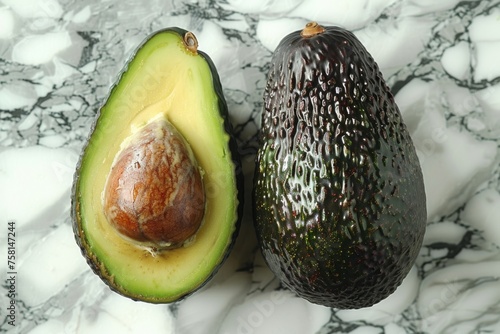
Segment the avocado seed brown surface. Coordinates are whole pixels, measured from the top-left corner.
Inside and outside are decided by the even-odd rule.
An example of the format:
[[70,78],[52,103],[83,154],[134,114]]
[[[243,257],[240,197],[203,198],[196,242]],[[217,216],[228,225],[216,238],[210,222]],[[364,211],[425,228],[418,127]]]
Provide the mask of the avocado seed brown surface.
[[109,222],[123,235],[136,241],[151,244],[159,248],[164,248],[180,246],[196,233],[202,222],[205,208],[205,196],[201,174],[186,142],[174,127],[163,118],[147,124],[132,137],[116,159],[112,168],[105,188],[103,200],[105,214]]

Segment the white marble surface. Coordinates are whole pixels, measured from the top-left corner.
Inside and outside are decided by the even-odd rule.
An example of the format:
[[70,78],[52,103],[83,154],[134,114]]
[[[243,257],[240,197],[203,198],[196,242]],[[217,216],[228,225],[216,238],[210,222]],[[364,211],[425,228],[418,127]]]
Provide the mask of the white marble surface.
[[[325,0],[249,0],[148,1],[0,0],[0,259],[0,333],[179,333],[183,334],[316,333],[500,333],[500,174],[498,149],[500,141],[500,1],[416,0],[337,1]],[[175,25],[195,32],[202,50],[209,54],[218,68],[243,157],[248,194],[251,186],[255,148],[266,71],[272,50],[286,33],[300,29],[309,19],[353,30],[378,62],[393,91],[416,144],[423,170],[428,200],[428,228],[418,262],[400,288],[387,299],[369,309],[337,310],[310,304],[281,288],[262,260],[256,246],[248,199],[242,229],[232,254],[215,278],[202,290],[181,302],[170,305],[152,305],[128,300],[110,291],[88,268],[74,240],[70,220],[70,191],[75,164],[100,104],[131,52],[151,31]],[[16,327],[8,324],[9,287],[7,283],[7,222],[16,222]]]

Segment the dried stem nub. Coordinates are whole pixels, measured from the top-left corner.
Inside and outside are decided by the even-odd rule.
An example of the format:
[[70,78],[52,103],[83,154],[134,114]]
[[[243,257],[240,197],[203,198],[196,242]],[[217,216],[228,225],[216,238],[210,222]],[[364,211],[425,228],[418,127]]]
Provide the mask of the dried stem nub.
[[192,32],[187,32],[184,36],[183,40],[184,44],[189,51],[195,54],[197,54],[198,42],[195,36]]
[[316,22],[313,21],[306,24],[305,28],[301,31],[301,36],[305,38],[308,38],[322,33],[325,31],[324,27],[323,27]]

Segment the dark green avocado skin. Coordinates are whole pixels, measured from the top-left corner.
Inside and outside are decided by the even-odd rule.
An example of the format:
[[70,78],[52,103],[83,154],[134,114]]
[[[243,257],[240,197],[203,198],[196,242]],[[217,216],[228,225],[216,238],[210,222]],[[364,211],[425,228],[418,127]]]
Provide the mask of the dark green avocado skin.
[[255,227],[263,255],[270,268],[285,286],[311,302],[335,308],[359,308],[371,306],[393,293],[410,270],[421,247],[426,225],[426,197],[421,169],[411,138],[392,95],[375,62],[362,44],[352,33],[337,27],[325,27],[325,32],[305,39],[298,30],[285,37],[274,52],[266,85],[253,197]]

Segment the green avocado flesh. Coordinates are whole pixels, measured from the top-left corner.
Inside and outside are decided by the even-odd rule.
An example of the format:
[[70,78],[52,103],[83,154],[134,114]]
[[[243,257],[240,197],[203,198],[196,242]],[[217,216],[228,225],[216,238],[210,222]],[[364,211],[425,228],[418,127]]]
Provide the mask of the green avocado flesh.
[[[141,45],[126,66],[103,106],[82,155],[76,172],[73,193],[73,226],[77,242],[92,269],[115,291],[130,298],[155,303],[166,303],[175,301],[195,291],[211,278],[228,254],[238,231],[241,211],[241,176],[237,151],[227,116],[227,109],[216,70],[209,57],[201,51],[193,50],[193,39],[186,39],[188,32],[178,28],[169,28],[153,34]],[[206,199],[202,224],[192,239],[179,248],[161,250],[145,246],[123,237],[106,220],[103,207],[103,192],[114,161],[132,135],[154,119],[168,120],[182,136],[191,150],[201,172]]]
[[421,247],[426,225],[426,197],[421,169],[412,141],[392,95],[373,59],[352,33],[337,27],[322,27],[310,22],[304,30],[292,33],[284,38],[274,52],[264,96],[264,107],[254,183],[253,203],[255,227],[263,255],[270,268],[284,285],[311,302],[337,308],[359,308],[371,306],[392,294],[411,269]]

